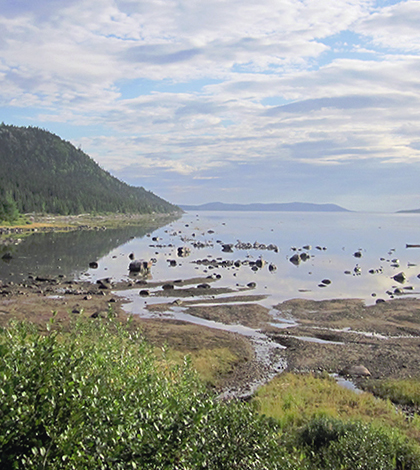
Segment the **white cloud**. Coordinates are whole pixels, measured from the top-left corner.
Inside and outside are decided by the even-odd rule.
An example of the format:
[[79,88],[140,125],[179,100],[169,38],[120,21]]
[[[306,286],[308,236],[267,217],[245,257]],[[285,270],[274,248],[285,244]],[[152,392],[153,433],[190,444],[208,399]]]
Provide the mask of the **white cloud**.
[[0,103],[6,111],[27,110],[28,120],[43,127],[67,125],[79,133],[73,139],[107,169],[121,175],[148,179],[158,186],[162,176],[184,178],[185,188],[190,187],[186,179],[224,191],[240,187],[240,181],[227,181],[226,175],[235,172],[250,181],[257,179],[267,190],[280,191],[277,186],[266,181],[276,179],[290,190],[294,168],[327,168],[346,167],[348,175],[356,173],[357,163],[389,165],[420,161],[419,118],[420,59],[418,55],[420,2],[408,1],[377,9],[373,0],[219,0],[209,3],[186,0],[93,0],[88,3],[80,1],[39,0],[26,6],[18,2],[0,12],[0,27],[3,33],[0,39]]
[[419,28],[420,20],[420,2],[417,0],[408,0],[391,6],[380,9],[368,16],[356,26],[355,30],[369,38],[377,45],[392,49],[400,49],[411,52],[418,52],[420,49],[420,32]]

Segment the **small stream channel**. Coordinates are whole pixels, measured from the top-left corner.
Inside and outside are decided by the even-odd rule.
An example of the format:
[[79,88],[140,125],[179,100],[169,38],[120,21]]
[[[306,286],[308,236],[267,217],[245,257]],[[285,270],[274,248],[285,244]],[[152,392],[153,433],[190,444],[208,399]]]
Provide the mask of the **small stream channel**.
[[[198,325],[242,335],[249,339],[254,349],[255,355],[253,360],[259,371],[263,370],[263,376],[249,381],[244,385],[224,390],[220,395],[220,399],[229,399],[233,398],[246,399],[253,395],[258,388],[267,383],[278,374],[285,370],[287,366],[286,360],[281,353],[286,347],[277,343],[260,330],[237,324],[229,324],[201,318],[187,313],[188,307],[183,307],[175,304],[169,305],[167,311],[156,313],[151,312],[146,308],[148,304],[162,303],[162,297],[147,298],[147,301],[138,295],[138,289],[115,292],[129,301],[123,308],[129,313],[137,315],[143,318],[173,319]],[[299,325],[293,318],[280,318],[277,310],[272,309],[273,322],[269,324],[281,330]],[[359,393],[361,392],[352,382],[338,375],[332,375],[340,386]],[[314,342],[322,344],[345,344],[337,341],[329,341],[309,336],[296,336],[290,335],[290,337],[305,341]],[[205,304],[206,296],[198,296],[193,300],[197,300],[197,304],[189,304],[189,307],[196,305],[203,306],[232,305],[224,302],[214,303],[214,297],[211,302]],[[239,304],[244,302],[233,302]]]

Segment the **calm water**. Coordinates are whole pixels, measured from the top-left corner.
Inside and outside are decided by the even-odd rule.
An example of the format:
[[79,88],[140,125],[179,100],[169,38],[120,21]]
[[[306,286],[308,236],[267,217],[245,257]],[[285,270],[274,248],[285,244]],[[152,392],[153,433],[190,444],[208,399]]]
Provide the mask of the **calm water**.
[[[420,215],[413,214],[251,212],[199,212],[184,214],[182,218],[164,227],[154,230],[135,228],[97,232],[82,232],[61,234],[35,235],[13,249],[13,259],[8,263],[0,262],[0,277],[4,279],[40,272],[63,273],[93,282],[102,277],[111,277],[116,280],[128,278],[129,253],[134,253],[136,258],[153,259],[152,280],[187,279],[193,277],[220,273],[221,277],[213,286],[241,287],[251,282],[256,282],[255,292],[269,295],[266,305],[273,305],[281,301],[297,297],[309,299],[360,298],[371,304],[378,298],[389,298],[389,293],[399,286],[410,296],[420,292],[420,248],[406,248],[406,244],[420,244]],[[207,259],[253,261],[261,258],[268,264],[254,273],[249,266],[211,269],[194,261]],[[239,241],[278,246],[278,252],[258,249],[233,249],[233,253],[222,252],[222,244],[235,244]],[[296,252],[307,252],[310,258],[296,266],[289,261]],[[177,257],[177,247],[188,246],[191,250],[190,256],[183,258]],[[403,285],[391,278],[399,272],[404,272],[408,279]],[[98,261],[99,269],[88,269],[89,261]],[[277,266],[276,271],[270,272],[267,266],[271,263]],[[193,243],[202,243],[205,248],[194,248]],[[167,260],[176,260],[176,266],[172,268]],[[360,259],[353,256],[356,251],[362,253]],[[332,283],[320,287],[326,278]],[[309,244],[311,249],[302,249]]]
[[[156,260],[152,270],[152,278],[156,280],[185,279],[196,276],[219,274],[223,276],[213,286],[243,286],[251,282],[257,283],[255,293],[269,294],[271,306],[277,302],[298,297],[314,299],[347,298],[362,298],[368,303],[373,303],[378,297],[389,298],[388,292],[400,286],[410,296],[420,291],[420,248],[406,248],[406,244],[420,244],[420,216],[414,214],[322,213],[258,212],[201,212],[186,214],[175,222],[154,232],[151,237],[136,238],[114,249],[99,261],[99,269],[88,271],[85,277],[94,280],[101,277],[110,276],[118,280],[127,276],[128,254],[132,252],[139,258]],[[263,258],[268,264],[254,273],[249,266],[210,269],[193,261],[207,259],[253,261]],[[235,244],[239,241],[248,243],[272,244],[278,246],[278,252],[258,249],[234,249],[232,253],[222,252],[222,244]],[[292,248],[307,252],[311,259],[296,266],[289,261],[296,252]],[[177,247],[186,246],[191,247],[191,255],[185,258],[177,257]],[[404,272],[408,279],[403,285],[398,283],[391,278],[399,272]],[[205,248],[192,248],[195,241],[204,244]],[[324,279],[331,280],[330,284],[323,287],[318,287]],[[270,272],[267,266],[271,263],[276,265],[276,271]],[[177,261],[177,267],[169,267],[170,259]],[[363,254],[359,259],[354,256],[355,251]],[[308,251],[301,248],[308,245],[312,246]]]

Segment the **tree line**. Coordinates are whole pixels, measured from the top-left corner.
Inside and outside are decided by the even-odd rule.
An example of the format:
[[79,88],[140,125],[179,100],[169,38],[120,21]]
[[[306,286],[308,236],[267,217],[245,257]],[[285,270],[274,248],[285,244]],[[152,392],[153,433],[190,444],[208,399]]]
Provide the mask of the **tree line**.
[[21,127],[6,125],[0,124],[0,220],[12,220],[20,213],[41,212],[64,215],[85,213],[154,213],[167,213],[180,210],[175,206],[141,187],[133,187],[119,180],[103,169],[86,154],[68,142],[49,132],[36,127]]

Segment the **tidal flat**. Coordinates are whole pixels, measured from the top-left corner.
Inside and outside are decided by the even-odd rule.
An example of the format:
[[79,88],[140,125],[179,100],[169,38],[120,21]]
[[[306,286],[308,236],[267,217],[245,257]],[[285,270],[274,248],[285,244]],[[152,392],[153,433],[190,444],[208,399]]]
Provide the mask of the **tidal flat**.
[[[168,347],[177,358],[189,353],[197,360],[212,357],[212,375],[206,380],[221,396],[247,398],[261,385],[281,372],[345,374],[358,386],[389,378],[401,379],[417,377],[420,348],[420,302],[417,298],[420,250],[407,250],[406,242],[420,240],[417,218],[412,215],[316,214],[213,214],[185,214],[179,219],[168,221],[149,220],[132,227],[126,217],[120,229],[104,222],[103,228],[83,223],[74,233],[37,233],[17,244],[5,245],[11,257],[2,261],[2,282],[0,292],[0,324],[5,325],[13,318],[32,321],[44,328],[55,311],[55,325],[63,328],[80,316],[97,318],[111,313],[122,321],[131,320],[157,348]],[[151,271],[143,275],[129,274],[128,267],[131,258],[151,260]],[[351,373],[351,366],[363,366],[369,373]],[[395,276],[404,271],[404,282],[395,281]],[[299,255],[299,262],[295,264],[291,259]]]

